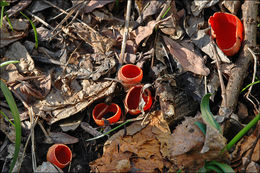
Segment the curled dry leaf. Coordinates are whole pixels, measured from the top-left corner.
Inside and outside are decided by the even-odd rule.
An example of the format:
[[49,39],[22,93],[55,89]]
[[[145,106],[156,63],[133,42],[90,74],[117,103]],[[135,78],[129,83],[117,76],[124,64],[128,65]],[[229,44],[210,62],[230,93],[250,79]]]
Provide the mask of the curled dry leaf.
[[153,20],[149,22],[148,22],[147,26],[139,26],[136,30],[132,31],[134,35],[135,34],[136,35],[135,40],[136,44],[139,45],[141,41],[152,34],[153,32],[154,27],[161,21],[157,21]]
[[180,44],[173,40],[165,36],[163,36],[164,41],[174,58],[181,64],[184,69],[184,70],[193,72],[193,73],[206,76],[210,73],[209,69],[205,66],[203,58],[199,56],[185,47],[182,47]]

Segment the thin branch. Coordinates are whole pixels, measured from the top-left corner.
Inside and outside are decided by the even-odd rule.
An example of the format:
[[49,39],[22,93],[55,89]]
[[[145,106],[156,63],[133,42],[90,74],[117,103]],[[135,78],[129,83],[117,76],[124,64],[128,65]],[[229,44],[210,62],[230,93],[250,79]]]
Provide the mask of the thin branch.
[[131,10],[131,1],[133,0],[128,0],[127,2],[127,6],[126,19],[123,38],[121,49],[120,58],[119,60],[120,66],[123,64],[125,56],[126,43],[128,34],[129,27],[129,23]]

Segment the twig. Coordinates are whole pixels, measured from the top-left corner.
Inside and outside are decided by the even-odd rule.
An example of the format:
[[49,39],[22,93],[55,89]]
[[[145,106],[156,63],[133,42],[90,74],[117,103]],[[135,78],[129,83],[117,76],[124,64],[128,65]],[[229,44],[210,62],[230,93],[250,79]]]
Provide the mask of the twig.
[[[241,88],[244,80],[247,75],[248,68],[250,63],[253,59],[252,55],[251,54],[247,48],[250,46],[254,47],[255,45],[256,47],[256,28],[257,30],[256,24],[257,24],[255,20],[256,19],[258,10],[257,11],[258,6],[256,5],[256,1],[250,0],[245,0],[244,4],[242,6],[242,11],[244,30],[245,35],[244,44],[245,44],[236,62],[235,63],[235,67],[231,69],[231,74],[226,88],[227,102],[227,108],[232,111],[234,111],[236,107]],[[223,111],[222,107],[219,111],[219,114],[223,114],[224,109]],[[223,100],[221,105],[224,105]]]
[[30,12],[31,11],[26,10],[25,12],[29,14],[33,17],[38,21],[44,25],[44,26],[48,27],[48,28],[53,30],[54,28],[46,22],[39,17]]
[[130,15],[131,9],[131,1],[133,0],[127,0],[127,7],[126,18],[124,32],[122,44],[121,49],[120,57],[119,61],[120,67],[123,64],[125,56],[126,43],[128,34],[129,26]]
[[[212,45],[213,45],[213,50],[216,61],[216,64],[219,77],[221,89],[222,100],[223,104],[223,109],[224,111],[227,107],[226,91],[223,79],[221,70],[220,69],[220,61],[219,56],[216,49],[217,44],[216,46],[215,42],[213,42],[212,37],[210,37]],[[223,112],[225,113],[220,115],[226,115],[226,112]]]
[[[253,74],[252,83],[255,82],[255,78],[257,70],[257,58],[254,53],[249,47],[248,49],[250,53],[251,53],[254,60],[254,69]],[[252,95],[250,94],[252,89],[253,85],[251,85],[248,90],[248,91],[245,95],[247,99],[248,100],[252,103],[255,108],[255,109],[259,111],[257,107],[254,103],[249,97],[249,95]]]
[[[42,1],[53,7],[57,9],[63,13],[67,15],[70,14],[68,12],[62,9],[50,2],[46,0],[44,0]],[[79,19],[77,18],[76,20],[85,26],[92,31],[97,34],[99,34],[99,33],[87,24]],[[70,8],[73,9],[73,8],[74,7]]]
[[[31,130],[31,146],[32,162],[33,172],[36,172],[37,166],[35,151],[35,138],[34,129],[32,125]],[[34,122],[34,113],[32,107],[30,106],[28,110],[28,113],[30,118],[30,122],[33,126]]]
[[[20,169],[25,156],[25,153],[30,140],[32,133],[32,131],[31,131],[26,141],[24,149],[22,155],[20,163],[18,166],[17,172],[20,172]],[[35,119],[33,126],[32,124],[31,128],[34,128],[38,121],[39,117],[37,115],[36,121]]]
[[[157,15],[156,21],[159,21],[170,6],[171,1],[167,1],[163,8],[158,16]],[[146,43],[150,37],[149,35],[144,41],[142,45],[144,48],[146,45]],[[157,28],[157,25],[154,27]]]

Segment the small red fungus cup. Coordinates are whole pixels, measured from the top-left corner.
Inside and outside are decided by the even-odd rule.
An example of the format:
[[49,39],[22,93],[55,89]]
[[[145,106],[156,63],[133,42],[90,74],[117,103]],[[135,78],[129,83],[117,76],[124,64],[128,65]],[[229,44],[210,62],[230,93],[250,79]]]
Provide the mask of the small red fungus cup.
[[51,162],[53,164],[62,169],[63,168],[65,167],[71,162],[72,158],[72,153],[69,147],[63,144],[53,144],[49,149],[47,155],[47,161]]
[[[128,92],[126,96],[124,101],[125,107],[126,110],[132,115],[136,115],[141,113],[141,110],[139,110],[140,97],[143,87],[143,85],[137,85],[132,87],[131,87]],[[149,110],[152,104],[152,98],[151,93],[149,89],[144,89],[146,90],[142,93],[142,97],[145,103],[144,110],[144,111]]]
[[243,25],[237,16],[236,16],[232,14],[220,12],[216,12],[213,16],[210,17],[208,21],[209,25],[211,25],[211,36],[216,39],[216,42],[219,48],[228,56],[232,56],[236,54],[239,50],[241,46],[241,44],[243,40]]
[[105,115],[110,113],[110,115],[113,115],[108,118],[106,118],[109,122],[111,124],[116,122],[120,119],[121,115],[121,109],[117,104],[113,103],[109,105],[108,105],[104,103],[98,103],[94,108],[92,112],[92,115],[94,120],[97,125],[102,126],[104,125],[104,120],[102,119]]
[[122,81],[122,83],[126,89],[130,88],[130,87],[135,85],[141,82],[143,77],[143,72],[141,68],[135,65],[131,64],[126,64],[119,69],[118,74],[118,79]]

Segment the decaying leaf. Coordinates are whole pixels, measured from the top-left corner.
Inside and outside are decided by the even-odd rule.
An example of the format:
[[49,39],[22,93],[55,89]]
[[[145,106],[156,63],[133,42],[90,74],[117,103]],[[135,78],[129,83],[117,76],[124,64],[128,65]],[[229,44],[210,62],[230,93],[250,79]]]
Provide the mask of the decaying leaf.
[[63,173],[63,171],[59,168],[54,166],[52,163],[48,162],[43,162],[42,164],[37,167],[36,172],[46,172],[59,173]]
[[133,32],[136,36],[135,41],[137,45],[139,45],[141,41],[152,34],[153,32],[154,27],[161,21],[157,21],[153,20],[151,21],[146,25],[148,26],[140,26],[135,30]]
[[241,3],[240,1],[226,0],[224,0],[221,4],[231,12],[231,13],[236,15],[238,10],[240,9]]
[[219,0],[196,0],[192,1],[192,3],[191,10],[194,16],[198,16],[204,8],[207,8],[212,6],[216,4],[216,2],[217,4]]
[[[75,34],[81,39],[93,47],[95,53],[101,53],[103,54],[107,52],[114,46],[116,42],[114,39],[105,37],[90,30],[85,26],[80,23],[76,22],[69,26],[68,29],[70,32]],[[106,0],[105,2],[107,2]]]
[[156,0],[158,1],[147,1],[147,3],[143,9],[141,15],[137,18],[136,22],[139,24],[141,24],[147,17],[155,14],[160,11],[160,9],[162,5],[165,2],[161,0]]
[[245,139],[243,143],[242,143],[240,147],[241,149],[239,154],[240,158],[241,156],[248,157],[250,152],[253,149],[251,148],[253,144],[256,140],[258,140],[253,152],[252,157],[251,156],[252,161],[257,162],[259,162],[260,160],[260,141],[258,135],[259,137],[260,126],[260,122],[258,122],[256,129],[255,128],[254,133],[252,133],[249,137],[245,137]]
[[[53,143],[71,144],[73,144],[79,142],[79,139],[75,137],[74,137],[62,132],[51,132],[50,131],[49,136],[52,140]],[[48,140],[46,140],[46,143],[48,143]]]
[[169,140],[168,146],[169,150],[163,150],[163,154],[166,156],[177,165],[181,168],[181,167],[187,172],[196,171],[203,166],[205,160],[214,160],[216,159],[227,160],[227,155],[223,155],[220,159],[219,154],[222,148],[219,148],[218,140],[214,141],[215,137],[210,135],[210,137],[215,144],[209,146],[211,147],[208,152],[202,153],[200,152],[204,142],[204,136],[200,129],[193,123],[196,121],[202,122],[202,120],[198,114],[195,118],[190,117],[186,118],[181,124],[177,126],[175,130],[173,131],[172,136]]
[[173,40],[165,36],[163,36],[164,41],[174,58],[179,62],[186,71],[190,71],[196,74],[207,76],[209,73],[210,72],[208,68],[205,66],[204,61],[201,57],[196,54],[192,52],[188,49],[180,45],[180,44]]
[[[158,138],[168,138],[164,136],[170,136],[170,131],[166,123],[163,119],[162,113],[159,111],[151,114],[152,118],[150,124],[138,130],[136,130],[136,126],[142,127],[140,121],[134,123],[127,127],[127,131],[135,131],[135,133],[128,134],[125,136],[123,136],[123,129],[114,135],[105,143],[103,156],[100,158],[90,163],[91,169],[97,172],[108,172],[115,171],[113,172],[123,171],[127,172],[131,170],[145,171],[149,172],[153,172],[157,170],[162,171],[163,167],[171,167],[171,164],[165,160],[163,158],[160,151],[160,148],[163,144],[160,143]],[[118,169],[122,167],[125,169]]]
[[[34,104],[34,108],[37,109],[38,114],[43,118],[49,123],[52,124],[62,119],[67,118],[71,116],[84,109],[96,100],[106,97],[113,93],[115,89],[117,83],[108,81],[106,82],[96,82],[85,80],[84,79],[81,83],[82,87],[84,87],[80,91],[75,93],[71,96],[62,95],[61,91],[57,89],[53,88],[51,91],[44,100],[41,100]],[[44,112],[48,113],[51,117],[45,115]]]
[[13,27],[14,31],[8,30],[8,26],[9,26],[7,22],[5,21],[4,20],[3,25],[1,29],[0,28],[1,32],[0,43],[0,48],[4,47],[27,36],[28,32],[29,25],[28,21],[26,21],[22,19],[12,19],[10,21]]
[[[101,8],[105,5],[110,3],[114,1],[115,0],[101,0],[103,1],[97,0],[91,0],[85,5],[84,9],[84,12],[87,13],[92,12],[94,9]],[[72,2],[74,6],[84,2],[83,0],[72,0]]]
[[[208,29],[203,29],[204,21],[204,19],[200,17],[197,17],[191,16],[185,18],[183,25],[186,31],[186,32],[189,36],[194,44],[210,57],[211,59],[215,60],[213,48],[213,46],[210,40],[210,36],[208,34]],[[229,63],[231,62],[225,54],[217,47],[216,47],[218,55],[223,62]]]
[[3,116],[4,115],[0,114],[0,131],[2,131],[8,138],[11,142],[15,143],[15,130],[14,126],[12,126],[9,122],[5,121]]
[[175,77],[170,75],[165,75],[160,78],[157,79],[155,83],[156,91],[156,92],[159,98],[160,106],[160,107],[164,115],[164,117],[166,121],[170,126],[179,121],[185,117],[193,115],[196,113],[198,105],[184,90],[180,90],[179,87],[181,86],[177,86],[175,79]]
[[18,60],[21,62],[17,65],[19,73],[30,73],[34,71],[32,70],[35,70],[34,62],[30,55],[24,46],[19,42],[16,42],[12,44],[6,52],[4,56],[10,60]]

